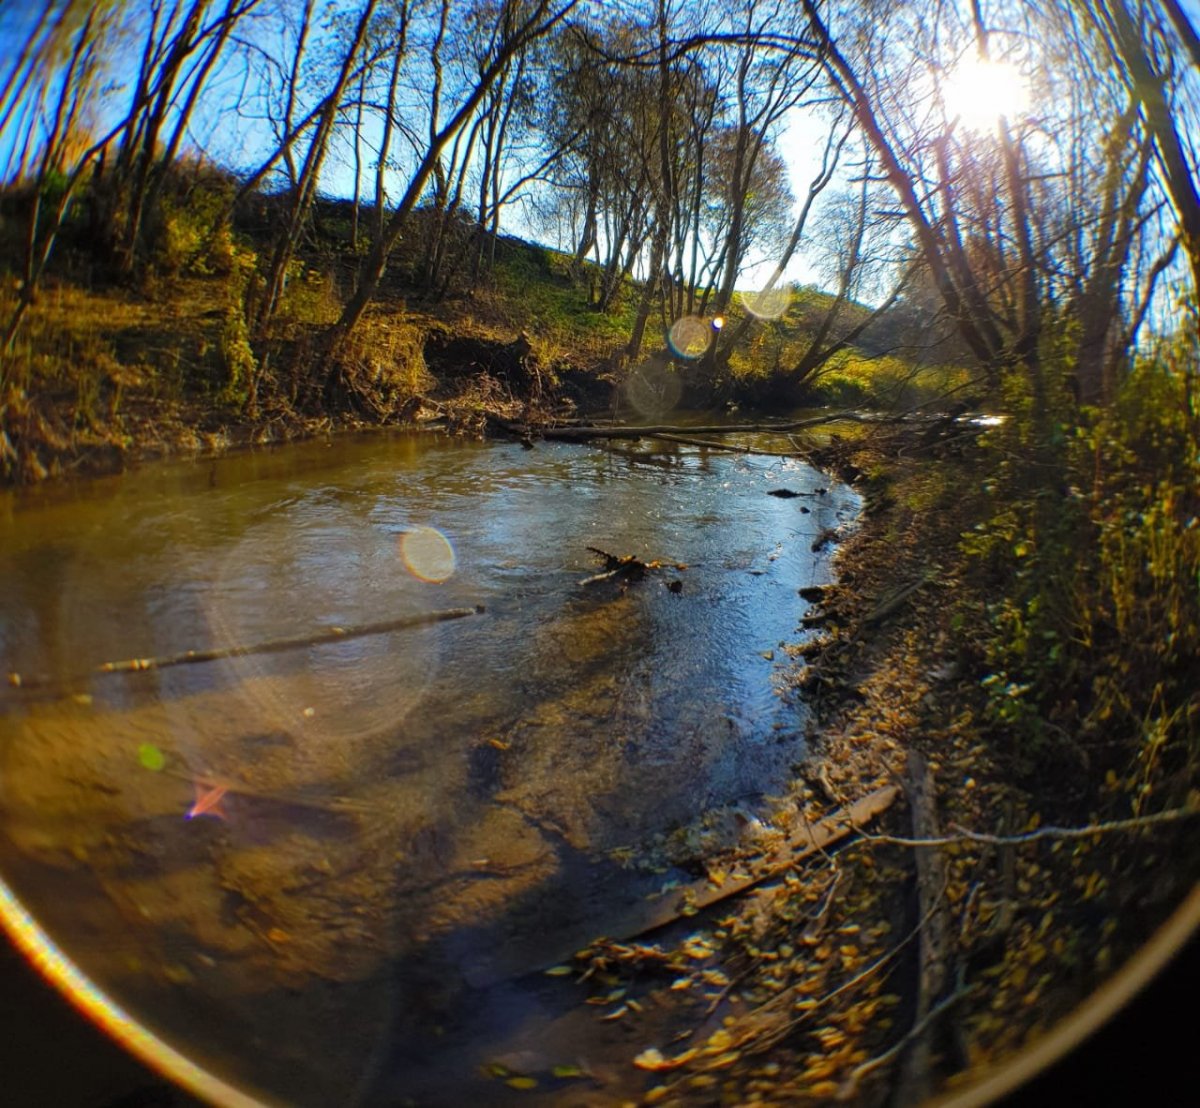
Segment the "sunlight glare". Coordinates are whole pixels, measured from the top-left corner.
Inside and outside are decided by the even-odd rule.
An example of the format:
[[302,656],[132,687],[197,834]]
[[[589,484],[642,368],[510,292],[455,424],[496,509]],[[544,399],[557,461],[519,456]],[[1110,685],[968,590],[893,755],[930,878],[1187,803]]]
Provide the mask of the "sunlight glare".
[[1029,94],[1027,83],[1016,66],[1009,62],[986,59],[978,56],[963,57],[942,85],[942,97],[946,112],[964,128],[975,131],[993,130],[1001,116],[1011,119],[1022,114],[1028,108]]
[[691,360],[701,357],[708,349],[712,334],[709,323],[696,315],[686,315],[673,322],[668,334],[668,343],[673,353],[678,357]]
[[738,291],[737,296],[745,310],[759,319],[778,319],[783,316],[790,304],[792,297],[792,287],[789,283],[750,291]]
[[403,533],[400,539],[400,550],[403,561],[410,572],[419,579],[428,583],[443,583],[453,575],[455,568],[455,555],[450,541],[434,527],[418,527]]
[[665,414],[677,406],[682,394],[682,382],[679,376],[660,360],[652,359],[639,365],[631,372],[624,385],[625,395],[630,404],[644,417],[656,418]]

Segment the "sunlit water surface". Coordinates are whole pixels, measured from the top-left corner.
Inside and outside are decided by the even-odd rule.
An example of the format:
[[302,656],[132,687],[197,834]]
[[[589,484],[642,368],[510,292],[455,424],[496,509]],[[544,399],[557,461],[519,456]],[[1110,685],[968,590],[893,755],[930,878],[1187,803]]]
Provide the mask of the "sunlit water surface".
[[[804,709],[782,689],[783,643],[797,641],[801,587],[829,580],[828,552],[813,552],[815,537],[852,519],[856,498],[798,461],[681,448],[652,456],[574,445],[517,446],[399,435],[316,443],[210,461],[152,466],[130,475],[0,497],[0,670],[21,675],[22,687],[0,692],[0,869],[35,917],[101,987],[204,1066],[292,1103],[391,1102],[409,1090],[454,1104],[477,1056],[539,1035],[556,981],[521,987],[522,977],[618,924],[629,904],[684,874],[637,865],[674,836],[723,827],[721,812],[764,813],[803,751]],[[484,611],[460,619],[267,654],[252,649],[202,663],[98,676],[99,663],[313,637],[413,615],[477,606]],[[672,563],[638,582],[584,581],[604,569],[588,547]]]

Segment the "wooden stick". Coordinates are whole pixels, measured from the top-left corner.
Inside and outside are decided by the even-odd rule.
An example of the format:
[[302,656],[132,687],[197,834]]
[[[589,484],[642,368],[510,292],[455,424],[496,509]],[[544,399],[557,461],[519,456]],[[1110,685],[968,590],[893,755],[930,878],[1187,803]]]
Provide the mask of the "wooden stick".
[[706,878],[675,887],[641,901],[610,920],[584,920],[557,937],[554,949],[547,949],[546,944],[515,950],[492,961],[472,978],[472,985],[492,984],[532,973],[570,959],[575,952],[603,937],[615,942],[629,942],[751,889],[790,870],[802,860],[833,845],[852,834],[886,810],[901,792],[897,786],[887,786],[877,789],[848,807],[814,824],[804,823],[777,854],[755,866],[750,874],[729,880],[716,887]]
[[[156,670],[182,665],[208,662],[246,655],[278,653],[398,631],[450,620],[454,620],[484,612],[483,605],[470,608],[459,608],[412,614],[390,620],[347,628],[335,627],[306,636],[268,641],[263,643],[191,651],[155,658],[136,658],[103,663],[93,668],[92,674],[105,675]],[[25,679],[21,675],[9,673],[9,683],[15,687],[37,687],[50,683],[51,679]]]
[[804,458],[809,456],[802,452],[771,451],[717,441],[701,439],[668,433],[659,433],[651,436],[657,440],[677,444],[699,447],[705,449],[776,458],[785,457],[797,457]]
[[883,622],[903,605],[908,598],[931,580],[933,576],[932,571],[927,570],[916,579],[901,587],[887,597],[881,600],[874,610],[865,617],[865,626],[872,626]]
[[[915,847],[919,917],[925,921],[920,933],[918,994],[914,1025],[908,1037],[910,1044],[902,1063],[894,1098],[896,1105],[922,1104],[932,1092],[930,1036],[941,1008],[937,1003],[948,981],[949,921],[943,897],[947,881],[945,855],[938,846]],[[915,839],[936,839],[939,835],[934,778],[927,762],[918,751],[909,749],[906,784]]]
[[665,425],[632,426],[628,425],[529,428],[511,421],[496,419],[497,424],[509,432],[523,434],[533,431],[547,440],[574,441],[608,438],[634,439],[667,435],[679,435],[751,433],[783,433],[836,422],[883,423],[898,422],[898,417],[871,416],[851,411],[846,411],[780,423],[751,423],[701,426]]
[[706,879],[700,879],[686,886],[667,905],[662,898],[647,903],[650,910],[639,931],[626,935],[625,939],[634,938],[691,913],[689,909],[699,910],[749,890],[773,877],[779,876],[804,859],[844,839],[887,809],[901,792],[896,786],[885,786],[861,798],[849,807],[813,824],[805,822],[792,835],[779,855],[765,863],[749,876],[726,881],[717,888]]

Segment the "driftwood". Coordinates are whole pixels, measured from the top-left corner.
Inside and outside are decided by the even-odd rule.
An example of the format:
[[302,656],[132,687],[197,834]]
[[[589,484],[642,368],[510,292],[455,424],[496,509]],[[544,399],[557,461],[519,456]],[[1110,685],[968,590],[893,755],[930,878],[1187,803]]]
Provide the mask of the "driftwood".
[[477,986],[520,977],[570,960],[577,951],[602,939],[620,943],[630,942],[783,875],[807,857],[824,850],[861,829],[888,808],[901,792],[896,786],[881,787],[848,807],[812,824],[804,823],[777,853],[750,866],[747,875],[730,877],[718,886],[703,878],[671,888],[619,910],[609,917],[583,919],[557,936],[552,946],[544,942],[510,949],[473,974],[471,983]]
[[[919,918],[925,922],[920,932],[918,997],[911,1040],[902,1062],[894,1099],[897,1105],[922,1104],[932,1092],[931,1058],[932,1052],[930,1039],[937,1022],[936,1014],[949,978],[949,921],[944,899],[947,880],[946,859],[939,846],[917,846],[915,850]],[[940,836],[933,775],[924,757],[917,750],[909,750],[905,784],[911,813],[914,840],[936,839]]]
[[666,433],[660,433],[653,436],[656,440],[677,444],[694,446],[704,449],[775,458],[786,457],[794,457],[805,458],[809,456],[806,452],[799,451],[789,452],[764,450],[741,445]]
[[798,491],[786,488],[780,488],[767,491],[767,495],[782,499],[792,499],[802,497],[817,497],[825,494],[828,490],[824,488],[820,488],[812,491]]
[[654,560],[645,562],[632,555],[617,556],[590,545],[587,549],[605,561],[605,570],[580,581],[579,585],[584,586],[619,577],[627,581],[637,581],[643,579],[647,572],[667,568],[682,571],[688,568],[686,564]]
[[805,822],[792,834],[780,854],[761,863],[749,875],[729,879],[716,887],[706,879],[697,880],[666,896],[645,902],[637,930],[625,933],[617,941],[627,941],[731,897],[746,892],[774,877],[778,877],[806,858],[846,838],[890,807],[901,790],[894,786],[885,786],[860,799],[848,808],[812,824]]
[[[656,442],[692,446],[713,451],[774,458],[791,458],[810,459],[811,451],[796,449],[792,451],[778,450],[765,450],[743,445],[668,433],[658,433],[648,437]],[[611,452],[628,457],[635,461],[654,464],[655,455],[666,453],[665,449],[650,446],[641,451],[623,450],[606,443],[605,448]]]
[[895,423],[899,417],[873,416],[851,411],[844,411],[780,423],[750,423],[691,426],[662,424],[642,426],[624,425],[599,426],[595,425],[528,427],[512,421],[497,419],[496,423],[510,433],[518,435],[533,432],[548,440],[581,442],[596,439],[633,439],[672,436],[718,435],[742,433],[785,433],[810,427],[840,422],[871,423]]
[[[182,665],[209,662],[247,655],[279,653],[374,635],[383,634],[466,617],[484,612],[483,605],[470,608],[457,608],[414,614],[384,621],[347,628],[333,627],[310,635],[269,641],[256,644],[197,650],[159,657],[137,658],[103,663],[90,670],[91,675],[105,675],[159,670]],[[19,674],[9,673],[9,684],[15,687],[37,687],[51,682],[49,678],[24,678]]]

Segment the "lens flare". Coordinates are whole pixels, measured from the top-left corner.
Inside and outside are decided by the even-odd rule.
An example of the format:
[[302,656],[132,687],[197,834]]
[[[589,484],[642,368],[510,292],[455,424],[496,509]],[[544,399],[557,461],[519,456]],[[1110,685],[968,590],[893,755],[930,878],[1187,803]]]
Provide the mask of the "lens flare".
[[145,1064],[205,1102],[237,1108],[264,1108],[264,1101],[227,1083],[199,1066],[139,1023],[104,992],[50,939],[4,881],[0,879],[0,928],[44,979],[59,990],[81,1013]]
[[[401,543],[405,517],[397,517],[395,526],[367,527],[349,506],[337,506],[314,526],[301,507],[271,515],[252,526],[229,548],[204,609],[210,629],[197,640],[227,648],[243,648],[285,639],[311,639],[311,647],[281,652],[238,649],[216,664],[221,690],[165,697],[166,725],[188,762],[224,774],[243,760],[236,735],[273,736],[299,745],[354,740],[394,730],[423,697],[440,664],[438,638],[418,628],[398,631],[405,648],[399,651],[393,634],[354,635],[356,629],[427,610],[436,604],[429,586],[406,568]],[[175,680],[206,676],[200,667],[182,667],[201,670],[193,675],[177,672]],[[417,544],[416,567],[431,569]],[[340,629],[343,639],[331,638]]]
[[737,294],[739,301],[746,311],[757,318],[774,320],[782,317],[791,303],[792,291],[790,285],[774,287],[765,287],[760,290],[741,291]]
[[228,791],[228,787],[224,785],[209,786],[194,782],[194,788],[196,797],[195,802],[185,814],[185,818],[190,820],[206,814],[223,820],[228,816],[221,806],[222,801]]
[[454,550],[449,540],[434,527],[418,527],[403,534],[400,539],[400,554],[405,565],[416,578],[429,583],[443,583],[453,575],[456,566]]
[[624,388],[626,399],[641,415],[648,417],[658,417],[676,407],[680,400],[682,392],[682,384],[680,376],[659,360],[651,360],[636,366],[625,381]]
[[153,743],[144,743],[139,745],[137,752],[139,762],[144,768],[153,772],[158,772],[164,769],[166,764],[166,759],[161,749]]
[[668,334],[668,341],[670,348],[675,355],[682,358],[692,360],[699,358],[708,350],[712,334],[711,326],[698,316],[689,315],[678,318],[672,325]]

